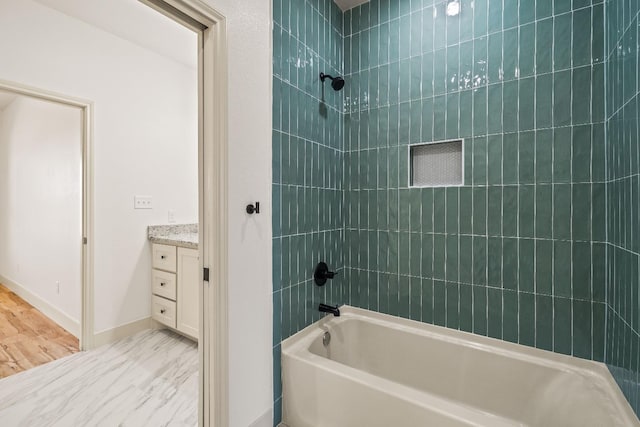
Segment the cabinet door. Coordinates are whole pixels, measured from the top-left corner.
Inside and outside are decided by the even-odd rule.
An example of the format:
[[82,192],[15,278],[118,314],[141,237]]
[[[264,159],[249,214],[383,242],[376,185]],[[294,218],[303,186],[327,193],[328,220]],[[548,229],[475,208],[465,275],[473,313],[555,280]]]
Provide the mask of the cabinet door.
[[198,339],[199,319],[199,290],[201,279],[199,268],[198,250],[183,248],[178,248],[177,261],[177,329],[187,335],[195,339]]

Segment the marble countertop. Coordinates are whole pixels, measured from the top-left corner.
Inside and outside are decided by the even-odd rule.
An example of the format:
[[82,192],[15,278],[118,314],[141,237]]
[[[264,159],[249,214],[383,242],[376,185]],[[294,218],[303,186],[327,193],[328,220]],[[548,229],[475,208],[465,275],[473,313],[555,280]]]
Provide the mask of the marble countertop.
[[164,225],[148,226],[148,239],[153,243],[163,244],[195,249],[198,249],[198,224],[174,224],[170,225]]

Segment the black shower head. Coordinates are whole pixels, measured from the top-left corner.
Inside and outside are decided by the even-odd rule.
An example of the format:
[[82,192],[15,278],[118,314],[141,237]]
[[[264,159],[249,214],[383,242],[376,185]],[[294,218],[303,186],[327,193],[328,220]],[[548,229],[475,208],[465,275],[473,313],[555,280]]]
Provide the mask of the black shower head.
[[335,91],[339,91],[344,87],[345,83],[344,79],[343,78],[339,76],[333,77],[331,75],[327,75],[323,73],[320,73],[320,78],[323,83],[327,77],[328,78],[332,80],[331,86]]
[[331,84],[332,88],[336,91],[339,91],[344,87],[345,83],[344,79],[342,77],[338,76],[333,79]]

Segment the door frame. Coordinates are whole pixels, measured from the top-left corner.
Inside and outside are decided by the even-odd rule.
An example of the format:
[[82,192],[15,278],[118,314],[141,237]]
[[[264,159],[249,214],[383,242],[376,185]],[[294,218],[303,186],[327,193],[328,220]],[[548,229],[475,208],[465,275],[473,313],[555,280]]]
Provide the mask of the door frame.
[[199,195],[199,254],[201,271],[209,270],[209,280],[205,281],[203,276],[200,294],[199,355],[200,363],[199,426],[225,427],[229,425],[228,402],[228,334],[228,147],[227,126],[228,94],[226,20],[224,16],[200,0],[138,0],[148,6],[192,30],[198,34],[198,117]]
[[46,90],[0,79],[0,89],[12,93],[81,109],[82,133],[82,239],[80,243],[82,248],[81,297],[81,310],[79,343],[80,350],[88,350],[94,348],[94,284],[93,280],[94,254],[94,243],[93,239],[94,229],[93,215],[94,209],[93,188],[93,105],[91,101],[60,94]]

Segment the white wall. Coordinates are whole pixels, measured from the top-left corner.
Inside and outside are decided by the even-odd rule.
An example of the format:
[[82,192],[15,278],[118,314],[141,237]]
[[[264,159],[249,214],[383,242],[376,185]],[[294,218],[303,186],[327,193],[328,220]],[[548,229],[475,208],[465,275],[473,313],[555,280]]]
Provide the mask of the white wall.
[[[127,297],[141,295],[130,288],[148,272],[144,248],[128,248],[131,236],[137,236],[137,225],[152,220],[133,215],[129,209],[133,190],[153,194],[157,194],[130,177],[111,177],[113,170],[129,170],[137,162],[147,168],[145,151],[138,149],[139,136],[128,130],[138,123],[131,116],[156,124],[159,139],[166,132],[165,125],[158,126],[154,106],[141,108],[132,96],[142,92],[158,103],[166,96],[161,80],[181,73],[176,68],[158,66],[160,58],[122,42],[116,47],[92,30],[90,38],[79,39],[70,34],[69,27],[77,28],[78,24],[38,7],[28,0],[0,0],[0,78],[17,81],[96,101],[96,274],[97,328],[105,328],[133,319],[148,307],[136,307]],[[271,2],[263,0],[203,0],[227,17],[229,94],[228,127],[230,152],[229,215],[230,250],[229,254],[230,362],[230,427],[270,426],[272,402],[272,360],[271,143],[272,74],[271,21]],[[243,213],[245,205],[256,200],[261,202],[261,214],[250,217]],[[148,62],[153,64],[154,73],[142,73],[142,77],[135,71]],[[81,66],[77,71],[62,59]],[[121,307],[117,304],[125,304],[120,313],[108,313]],[[121,91],[116,82],[122,83],[126,88]]]
[[[152,224],[167,223],[167,210],[175,209],[177,222],[197,222],[197,71],[29,0],[0,0],[0,78],[92,101],[95,105],[94,147],[95,221],[95,332],[100,332],[150,316],[150,253],[145,228]],[[154,196],[154,210],[133,210],[133,198],[136,194]],[[193,50],[195,56],[197,39],[194,34]]]
[[79,109],[25,97],[18,97],[0,113],[0,275],[45,301],[77,326],[72,332],[78,332],[81,314],[82,161],[82,117]]
[[[271,2],[263,0],[205,0],[227,18],[229,93],[229,161],[230,167],[229,210],[230,251],[229,255],[230,327],[230,427],[271,427],[270,411],[272,406],[272,278],[271,180],[272,64]],[[261,201],[261,214],[249,216],[243,213],[246,203]],[[255,422],[268,411],[270,416]]]

